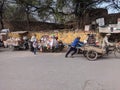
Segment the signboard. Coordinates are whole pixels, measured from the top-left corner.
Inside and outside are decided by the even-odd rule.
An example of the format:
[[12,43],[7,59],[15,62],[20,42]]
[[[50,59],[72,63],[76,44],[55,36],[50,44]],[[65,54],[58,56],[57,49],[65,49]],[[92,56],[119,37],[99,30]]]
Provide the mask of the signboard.
[[120,33],[120,30],[117,30],[118,25],[116,24],[109,24],[109,26],[103,27],[99,27],[99,32],[102,33]]
[[100,26],[104,26],[105,25],[104,18],[98,18],[100,19],[96,19],[97,24]]
[[117,27],[117,29],[120,29],[120,18],[118,18]]
[[90,29],[90,25],[85,25],[85,31],[89,31]]
[[118,24],[120,25],[120,18],[118,18],[117,23]]

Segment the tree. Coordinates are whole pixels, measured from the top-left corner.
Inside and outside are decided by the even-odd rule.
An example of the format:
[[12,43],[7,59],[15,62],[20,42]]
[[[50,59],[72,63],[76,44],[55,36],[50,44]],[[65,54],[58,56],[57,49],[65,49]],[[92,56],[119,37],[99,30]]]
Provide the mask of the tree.
[[90,10],[98,7],[96,7],[96,6],[101,3],[104,2],[108,2],[108,0],[72,0],[74,12],[73,12],[78,23],[77,28],[83,28],[84,24],[84,19],[87,13],[88,15],[89,11]]
[[32,8],[33,10],[35,3],[36,5],[37,0],[15,0],[17,5],[19,6],[19,13],[20,11],[22,12],[27,15],[23,15],[26,16],[27,26],[28,26],[28,30],[31,30],[30,25],[30,17],[32,16],[30,16],[32,12]]
[[113,9],[119,11],[120,11],[120,1],[118,0],[111,0],[111,3],[105,7],[108,9]]
[[0,1],[0,17],[1,29],[5,28],[4,27],[3,18],[4,8],[5,0],[1,0],[3,1]]
[[[87,13],[88,15],[90,9],[91,10],[97,8],[97,5],[100,4],[107,2],[111,2],[111,0],[58,0],[56,1],[57,5],[56,3],[56,9],[58,14],[56,15],[64,17],[65,16],[71,16],[73,17],[71,18],[76,20],[78,24],[77,23],[77,28],[83,28],[84,24],[83,26],[84,22],[84,19]],[[67,9],[65,12],[64,9],[67,8]]]
[[[6,0],[10,3],[12,2],[10,1],[14,1],[15,5],[8,5],[9,8],[6,8],[5,13],[5,18],[11,20],[11,17],[14,17],[14,20],[26,20],[28,24],[28,28],[30,31],[30,22],[31,18],[37,16],[37,19],[44,22],[51,22],[60,23],[64,23],[71,20],[77,21],[77,23],[78,23],[76,28],[83,28],[84,24],[85,17],[89,12],[91,10],[95,8],[99,8],[96,6],[99,5],[103,3],[108,2],[114,6],[112,7],[119,9],[119,5],[117,1],[118,0]],[[5,0],[3,0],[4,3]],[[1,7],[3,6],[1,5],[0,5]],[[4,10],[2,9],[1,9],[2,11]],[[108,6],[109,8],[109,5]]]

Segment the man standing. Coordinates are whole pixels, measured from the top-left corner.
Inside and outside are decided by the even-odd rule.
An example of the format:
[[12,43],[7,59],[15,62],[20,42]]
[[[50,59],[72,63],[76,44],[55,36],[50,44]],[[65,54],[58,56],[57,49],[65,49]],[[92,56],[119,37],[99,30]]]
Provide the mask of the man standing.
[[33,50],[34,48],[33,52],[35,56],[38,48],[38,44],[37,41],[33,41]]
[[33,43],[35,41],[37,41],[36,36],[36,34],[35,34],[31,37],[30,44],[30,49],[33,53],[34,50]]
[[81,43],[82,44],[84,44],[80,42],[80,37],[76,37],[78,38],[75,38],[71,45],[71,46],[67,52],[65,56],[67,58],[69,53],[73,51],[74,51],[71,55],[72,58],[73,56],[77,51],[77,50],[76,46],[80,44]]

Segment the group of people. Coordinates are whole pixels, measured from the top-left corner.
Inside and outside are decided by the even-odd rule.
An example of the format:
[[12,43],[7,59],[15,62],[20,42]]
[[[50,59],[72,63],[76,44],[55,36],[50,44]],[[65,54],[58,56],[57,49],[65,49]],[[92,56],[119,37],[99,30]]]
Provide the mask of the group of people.
[[[38,49],[41,51],[45,50],[43,49],[46,48],[44,49],[49,49],[53,51],[58,47],[58,37],[53,36],[55,35],[51,36],[48,36],[48,35],[41,37],[42,38],[38,41],[37,42],[36,35],[34,35],[32,36],[30,42],[31,40],[31,50],[35,55]],[[88,34],[88,37],[86,41],[88,42],[85,43],[80,41],[81,37],[79,37],[79,36],[75,38],[73,42],[71,44],[69,49],[65,55],[66,59],[71,52],[71,57],[73,57],[73,56],[77,51],[77,47],[81,47],[85,45],[87,43],[89,45],[96,46],[96,39],[94,34]],[[111,34],[106,34],[104,38],[103,39],[102,46],[101,44],[102,48],[106,48],[107,50],[107,46],[112,45],[113,44],[108,41],[110,40],[108,40]]]
[[[58,37],[57,37],[54,35],[51,36],[45,35],[40,38],[40,40],[38,40],[36,39],[36,35],[35,34],[31,37],[30,44],[31,42],[30,47],[31,45],[31,50],[35,55],[38,49],[42,52],[46,50],[49,51],[47,50],[51,50],[53,53],[57,47],[58,48],[60,42],[58,41]],[[63,44],[62,41],[61,44]]]
[[41,37],[40,42],[42,46],[43,50],[43,51],[47,51],[51,50],[53,53],[55,49],[56,48],[58,47],[58,37],[54,36],[56,35],[52,35],[50,36],[46,35],[46,36]]
[[[76,37],[73,42],[71,43],[71,45],[68,51],[67,51],[67,53],[65,54],[65,56],[67,58],[69,54],[71,53],[71,57],[73,58],[73,55],[77,52],[77,46],[80,46],[81,47],[84,46],[84,44],[86,44],[87,43],[88,45],[91,45],[91,46],[96,46],[96,38],[95,38],[95,35],[92,34],[88,34],[88,37],[87,40],[86,40],[87,42],[84,43],[80,41],[81,37]],[[107,52],[106,53],[108,53],[108,46],[111,46],[114,45],[111,43],[109,42],[109,38],[111,34],[108,33],[108,34],[105,35],[105,37],[103,38],[103,42],[102,42],[102,48],[106,49]],[[72,53],[71,52],[72,52]]]

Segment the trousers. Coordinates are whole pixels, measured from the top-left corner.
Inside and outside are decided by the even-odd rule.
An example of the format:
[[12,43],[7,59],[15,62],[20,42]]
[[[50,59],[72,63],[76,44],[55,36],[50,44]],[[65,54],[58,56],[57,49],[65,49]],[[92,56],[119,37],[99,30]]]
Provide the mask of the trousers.
[[75,47],[70,47],[65,56],[66,58],[69,54],[69,53],[73,51],[73,53],[71,53],[71,57],[72,56],[77,52],[77,48]]

